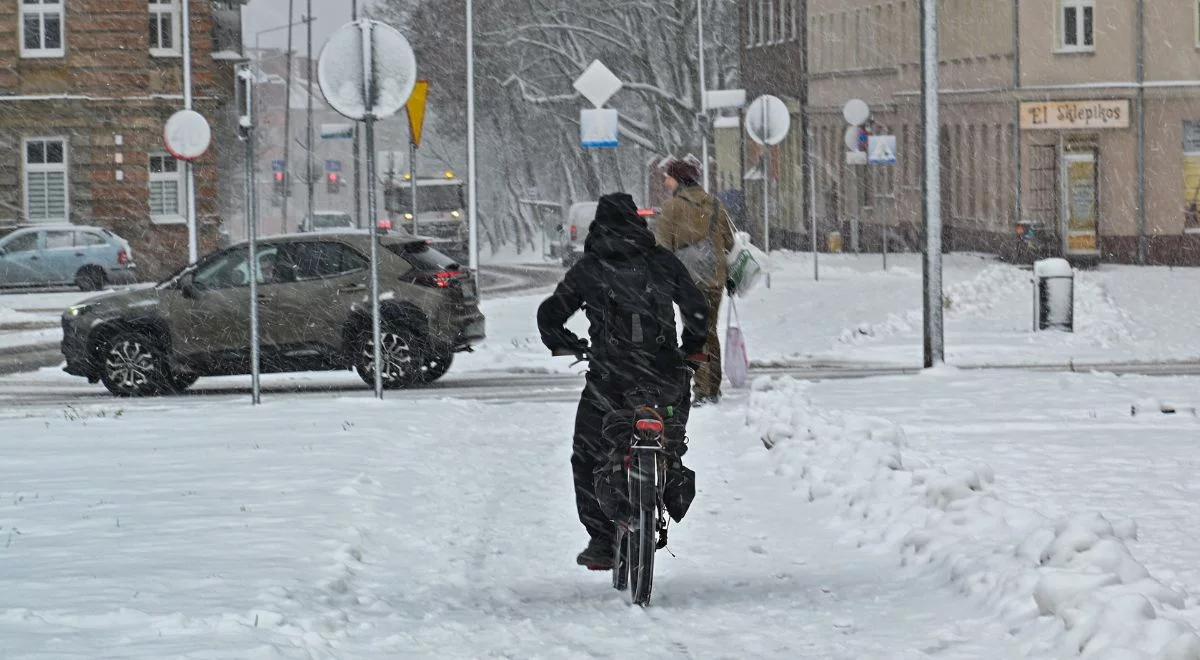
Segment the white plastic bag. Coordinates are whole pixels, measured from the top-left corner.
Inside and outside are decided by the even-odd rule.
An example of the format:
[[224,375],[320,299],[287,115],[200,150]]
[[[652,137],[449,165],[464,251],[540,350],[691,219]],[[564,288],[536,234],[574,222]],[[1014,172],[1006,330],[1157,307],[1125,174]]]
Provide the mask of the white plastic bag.
[[727,322],[727,332],[725,340],[724,371],[731,385],[736,389],[745,387],[749,379],[749,368],[750,362],[746,348],[745,339],[740,326],[740,319],[737,314],[735,300],[731,297],[729,301],[729,312]]
[[738,295],[743,297],[756,286],[768,266],[766,254],[751,243],[749,234],[744,232],[734,232],[734,242],[728,254],[728,276],[734,285],[734,292]]

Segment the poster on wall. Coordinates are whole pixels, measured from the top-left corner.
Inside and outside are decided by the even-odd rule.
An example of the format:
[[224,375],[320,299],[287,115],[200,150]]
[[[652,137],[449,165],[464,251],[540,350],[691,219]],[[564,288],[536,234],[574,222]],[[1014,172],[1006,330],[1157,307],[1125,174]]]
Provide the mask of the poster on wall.
[[1185,211],[1184,224],[1185,232],[1194,233],[1200,233],[1200,121],[1186,121],[1184,125],[1184,142],[1183,146],[1184,156],[1183,164],[1184,180],[1184,207]]
[[1077,153],[1065,155],[1067,174],[1065,181],[1065,203],[1066,211],[1065,251],[1067,255],[1082,256],[1097,256],[1099,252],[1098,227],[1098,203],[1096,177],[1096,160],[1093,153],[1081,154]]

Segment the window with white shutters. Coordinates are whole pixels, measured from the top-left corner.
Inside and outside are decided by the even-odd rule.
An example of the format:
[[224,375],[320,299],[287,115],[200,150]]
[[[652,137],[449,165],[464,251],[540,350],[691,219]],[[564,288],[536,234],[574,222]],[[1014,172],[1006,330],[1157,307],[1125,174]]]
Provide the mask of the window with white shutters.
[[66,141],[60,138],[34,138],[25,140],[23,152],[25,204],[27,218],[30,222],[39,223],[66,222],[68,218],[68,194]]
[[149,155],[149,203],[152,220],[159,222],[168,222],[184,220],[181,209],[182,189],[182,169],[176,159],[166,154],[155,153]]

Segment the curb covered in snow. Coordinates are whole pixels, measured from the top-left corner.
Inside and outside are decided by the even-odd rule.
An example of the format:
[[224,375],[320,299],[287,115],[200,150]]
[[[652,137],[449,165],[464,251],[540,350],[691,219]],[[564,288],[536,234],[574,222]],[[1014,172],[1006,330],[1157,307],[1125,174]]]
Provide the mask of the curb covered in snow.
[[903,455],[904,433],[896,424],[878,418],[852,417],[816,409],[804,393],[806,385],[793,379],[761,377],[754,382],[747,419],[773,453],[778,475],[793,478],[809,500],[835,498],[840,505],[850,543],[895,551],[905,566],[929,567],[942,573],[959,592],[983,604],[1000,616],[1029,655],[1116,659],[1200,660],[1200,636],[1174,613],[1185,606],[1186,595],[1164,585],[1134,558],[1124,542],[1137,538],[1134,521],[1111,521],[1096,513],[1053,520],[1033,510],[1013,505],[998,497],[991,468],[983,465],[932,466]]

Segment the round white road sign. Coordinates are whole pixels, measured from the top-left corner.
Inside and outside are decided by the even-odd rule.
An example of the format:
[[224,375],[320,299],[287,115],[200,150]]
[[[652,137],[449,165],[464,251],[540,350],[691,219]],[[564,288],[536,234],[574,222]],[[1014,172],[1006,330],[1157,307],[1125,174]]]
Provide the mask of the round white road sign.
[[167,150],[176,159],[186,161],[195,161],[205,154],[211,143],[212,134],[210,125],[201,114],[193,110],[181,110],[171,116],[164,127],[164,139]]
[[785,139],[789,131],[791,119],[790,114],[785,103],[777,97],[770,95],[763,95],[754,100],[746,111],[746,129],[749,136],[756,143],[771,146],[777,145]]
[[415,55],[407,39],[396,29],[379,21],[363,19],[343,25],[331,36],[322,50],[318,64],[318,84],[328,103],[334,110],[352,120],[360,121],[370,117],[380,119],[392,116],[404,107],[412,93],[417,77]]
[[843,116],[847,123],[853,126],[860,126],[865,123],[870,117],[870,109],[867,103],[859,99],[852,99],[844,105],[843,112]]

